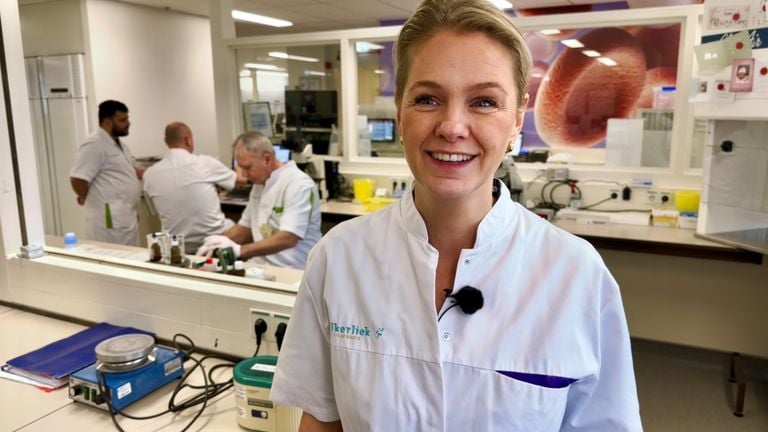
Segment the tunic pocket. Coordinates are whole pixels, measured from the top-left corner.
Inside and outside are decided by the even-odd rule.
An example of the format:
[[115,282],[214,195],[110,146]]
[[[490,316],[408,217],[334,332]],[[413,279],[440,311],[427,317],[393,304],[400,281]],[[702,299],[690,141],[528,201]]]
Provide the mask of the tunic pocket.
[[[558,387],[543,385],[511,377],[508,373],[517,374],[510,371],[487,371],[486,375],[490,379],[489,388],[484,392],[480,391],[477,395],[477,399],[485,401],[477,403],[473,411],[486,413],[472,418],[472,422],[483,426],[477,430],[499,431],[518,431],[522,432],[533,431],[559,431],[567,404],[568,386]],[[546,377],[546,375],[525,374],[521,373],[517,377],[529,376]],[[468,428],[471,423],[465,424]]]
[[112,228],[117,229],[133,228],[137,223],[137,210],[135,205],[121,201],[112,201],[108,203],[109,209],[109,213],[107,213],[105,207],[105,217],[111,217]]
[[510,371],[505,371],[497,370],[496,372],[507,377],[520,381],[547,388],[563,388],[568,386],[576,381],[576,379],[556,376],[525,373]]

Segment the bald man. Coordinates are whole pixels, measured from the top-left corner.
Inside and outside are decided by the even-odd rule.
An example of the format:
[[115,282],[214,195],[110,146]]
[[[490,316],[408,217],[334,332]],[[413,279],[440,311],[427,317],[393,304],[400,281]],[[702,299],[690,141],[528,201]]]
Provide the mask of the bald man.
[[221,209],[217,188],[231,190],[234,186],[245,185],[248,180],[244,177],[238,178],[235,172],[218,160],[210,156],[193,154],[194,143],[191,129],[185,123],[175,122],[167,126],[165,132],[165,142],[169,150],[163,159],[146,170],[144,174],[144,192],[154,205],[159,215],[164,232],[184,235],[186,253],[193,253],[201,246],[206,236],[226,233],[235,223],[226,218]]

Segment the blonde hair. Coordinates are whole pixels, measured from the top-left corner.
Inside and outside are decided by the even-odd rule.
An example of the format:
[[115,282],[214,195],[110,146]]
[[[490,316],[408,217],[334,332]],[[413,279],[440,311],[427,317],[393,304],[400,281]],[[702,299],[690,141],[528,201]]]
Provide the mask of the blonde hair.
[[525,97],[528,78],[532,63],[531,55],[520,32],[503,12],[486,0],[424,0],[407,21],[399,33],[395,46],[394,57],[396,68],[396,102],[399,106],[404,94],[405,86],[410,69],[413,49],[440,31],[449,30],[459,33],[482,33],[504,46],[511,55],[518,98],[518,104],[522,103]]

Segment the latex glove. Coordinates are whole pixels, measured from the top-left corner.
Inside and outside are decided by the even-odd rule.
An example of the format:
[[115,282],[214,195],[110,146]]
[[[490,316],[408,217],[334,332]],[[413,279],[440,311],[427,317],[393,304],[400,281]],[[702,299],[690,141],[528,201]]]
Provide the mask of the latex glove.
[[236,258],[240,257],[241,246],[226,236],[222,235],[212,235],[205,238],[204,243],[196,252],[196,256],[204,256],[208,257],[211,256],[214,250],[229,247],[233,249]]

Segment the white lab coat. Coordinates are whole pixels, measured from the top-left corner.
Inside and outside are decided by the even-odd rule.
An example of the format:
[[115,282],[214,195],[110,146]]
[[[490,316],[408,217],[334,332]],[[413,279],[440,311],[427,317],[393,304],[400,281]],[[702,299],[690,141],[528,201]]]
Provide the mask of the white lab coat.
[[628,332],[618,286],[590,244],[557,228],[510,200],[508,189],[501,187],[502,194],[478,228],[475,248],[462,251],[456,273],[454,292],[467,284],[483,291],[485,306],[471,316],[454,307],[438,323],[433,296],[438,253],[428,242],[426,225],[414,205],[410,188],[399,203],[373,214],[348,221],[330,231],[313,250],[294,307],[271,392],[273,402],[300,407],[322,421],[340,420],[346,431],[641,431]]
[[317,243],[321,236],[321,214],[319,198],[316,184],[307,174],[298,169],[294,161],[289,161],[272,173],[264,185],[254,185],[247,205],[238,224],[251,229],[254,242],[261,240],[279,231],[290,232],[301,238],[297,245],[274,254],[254,257],[252,260],[258,263],[300,269],[304,268],[310,249]]
[[163,159],[146,170],[143,177],[145,195],[151,200],[160,217],[163,231],[174,234],[181,234],[185,236],[185,248],[188,253],[194,253],[203,243],[206,236],[226,233],[235,223],[226,218],[221,209],[217,187],[230,191],[236,184],[236,173],[218,160],[208,155],[195,155],[184,149],[175,149],[170,150]]
[[132,155],[128,146],[123,143],[118,145],[106,131],[100,127],[80,145],[69,176],[87,181],[89,185],[88,194],[84,205],[86,210],[86,237],[93,240],[138,246],[138,205],[141,195],[141,185],[134,167]]

